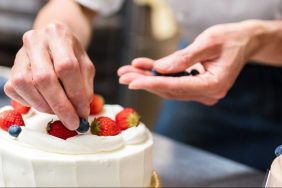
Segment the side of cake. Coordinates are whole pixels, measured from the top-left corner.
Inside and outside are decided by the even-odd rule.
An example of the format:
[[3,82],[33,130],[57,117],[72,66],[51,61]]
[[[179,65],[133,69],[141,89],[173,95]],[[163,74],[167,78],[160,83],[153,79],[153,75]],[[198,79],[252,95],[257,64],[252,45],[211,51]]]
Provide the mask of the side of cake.
[[[150,132],[143,123],[139,122],[137,126],[129,127],[123,130],[119,134],[112,136],[105,136],[93,135],[90,130],[85,134],[78,134],[65,140],[51,135],[47,134],[46,125],[51,121],[58,120],[55,115],[41,113],[31,108],[27,114],[22,116],[26,126],[21,126],[21,133],[15,138],[9,135],[7,131],[0,129],[0,186],[7,187],[51,187],[51,186],[64,187],[149,187],[153,173],[152,156],[152,152],[153,140]],[[88,120],[91,124],[96,118],[103,117],[108,117],[115,120],[117,114],[124,109],[118,105],[105,105],[102,112],[96,115],[91,115]],[[5,107],[0,110],[0,113],[7,110],[12,109],[12,107]]]

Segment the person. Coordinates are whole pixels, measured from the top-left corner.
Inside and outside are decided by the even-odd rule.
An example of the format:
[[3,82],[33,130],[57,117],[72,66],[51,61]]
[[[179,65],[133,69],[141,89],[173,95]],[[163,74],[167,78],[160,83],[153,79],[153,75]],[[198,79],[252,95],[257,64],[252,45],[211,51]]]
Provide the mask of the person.
[[[235,159],[239,161],[248,163],[258,168],[264,168],[269,159],[269,150],[260,151],[273,145],[273,140],[281,142],[281,99],[279,100],[281,75],[281,71],[278,67],[282,65],[281,47],[282,43],[282,22],[275,17],[280,14],[281,1],[277,0],[261,1],[252,0],[248,1],[240,0],[235,1],[189,0],[169,1],[183,30],[183,41],[188,42],[188,46],[158,60],[143,58],[134,59],[130,65],[122,67],[117,71],[120,78],[120,83],[128,85],[129,89],[143,89],[167,99],[174,99],[182,101],[195,101],[185,102],[167,101],[164,105],[157,131],[176,139],[204,147]],[[89,104],[93,91],[93,79],[95,72],[95,68],[85,52],[90,36],[91,25],[97,13],[108,14],[120,8],[121,1],[113,0],[52,0],[39,13],[34,25],[34,29],[25,33],[23,37],[23,46],[16,55],[11,78],[5,85],[5,92],[12,98],[26,105],[30,105],[43,112],[54,113],[62,120],[66,127],[72,130],[78,128],[78,117],[87,117],[89,113]],[[150,69],[154,68],[159,72],[165,74],[183,71],[194,66],[201,69],[200,74],[195,76],[171,77],[152,76]],[[258,66],[256,64],[265,64],[273,67]],[[255,64],[247,64],[251,59]],[[246,155],[246,159],[241,158]]]

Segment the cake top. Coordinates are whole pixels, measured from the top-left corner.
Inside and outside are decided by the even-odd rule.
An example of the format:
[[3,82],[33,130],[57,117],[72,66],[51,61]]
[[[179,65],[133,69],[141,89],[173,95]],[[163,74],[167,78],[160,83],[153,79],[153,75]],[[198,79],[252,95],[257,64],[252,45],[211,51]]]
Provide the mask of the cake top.
[[148,138],[149,131],[142,122],[139,121],[140,117],[134,109],[130,108],[124,108],[119,105],[105,105],[101,98],[95,95],[91,104],[91,114],[88,119],[81,123],[85,125],[91,125],[89,129],[85,129],[86,133],[81,133],[78,131],[71,131],[65,128],[56,115],[48,114],[39,112],[32,108],[22,106],[14,101],[11,102],[12,106],[6,106],[0,109],[0,137],[24,146],[48,152],[64,154],[92,154],[117,150],[129,145],[135,145],[145,142]]

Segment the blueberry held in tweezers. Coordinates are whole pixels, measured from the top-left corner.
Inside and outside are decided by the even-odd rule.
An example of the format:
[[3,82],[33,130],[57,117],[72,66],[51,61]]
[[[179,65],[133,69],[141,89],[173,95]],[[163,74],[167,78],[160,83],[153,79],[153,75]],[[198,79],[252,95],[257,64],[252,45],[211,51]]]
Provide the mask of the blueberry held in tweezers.
[[80,123],[78,128],[77,131],[81,133],[85,133],[89,130],[90,126],[88,121],[86,119],[82,118],[80,118]]

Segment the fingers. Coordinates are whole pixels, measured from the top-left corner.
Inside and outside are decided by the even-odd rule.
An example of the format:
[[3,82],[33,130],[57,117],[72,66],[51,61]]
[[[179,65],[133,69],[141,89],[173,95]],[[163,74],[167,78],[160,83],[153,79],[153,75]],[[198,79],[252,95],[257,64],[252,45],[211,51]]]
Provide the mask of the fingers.
[[80,65],[84,63],[79,62],[75,54],[74,49],[75,45],[79,44],[73,44],[77,41],[71,40],[65,40],[73,38],[65,30],[60,28],[60,26],[54,25],[49,27],[47,31],[49,32],[48,39],[48,43],[52,57],[54,69],[56,74],[63,85],[64,90],[67,97],[72,104],[76,110],[79,116],[84,118],[88,117],[89,113],[90,113],[88,97],[86,91],[86,87],[89,85],[84,82],[84,79],[81,69]]
[[155,61],[151,59],[143,57],[139,57],[141,58],[137,58],[133,60],[131,64],[132,64],[132,66],[137,68],[147,70],[151,70],[153,68],[154,64]]
[[136,68],[130,65],[124,65],[126,66],[121,66],[123,67],[119,68],[118,72],[118,76],[122,76],[122,75],[130,72],[134,72],[139,73],[145,75],[152,75],[151,70],[149,71],[138,68]]
[[196,40],[196,41],[186,48],[178,51],[168,56],[158,60],[155,62],[154,67],[158,72],[166,74],[169,73],[175,73],[184,71],[184,70],[193,65],[199,62],[204,62],[219,57],[221,49],[221,46],[208,41],[202,40]]
[[44,98],[54,112],[64,124],[67,127],[72,130],[76,129],[79,124],[79,118],[73,106],[66,95],[63,88],[60,84],[56,74],[54,71],[50,56],[47,42],[43,39],[39,37],[37,32],[29,32],[25,34],[23,41],[24,41],[24,46],[27,52],[31,65],[31,69],[33,77],[33,81],[35,86]]
[[17,93],[14,89],[11,83],[9,82],[11,81],[7,81],[5,84],[4,89],[5,92],[8,97],[16,101],[17,101],[26,106],[30,106],[31,105],[19,95]]
[[7,83],[6,88],[8,95],[12,98],[28,106],[32,106],[38,110],[42,112],[49,113],[53,113],[53,112],[50,107],[38,91],[34,86],[32,78],[30,66],[28,61],[29,61],[24,48],[22,48],[18,53],[15,59],[15,62],[11,72],[11,80]]

